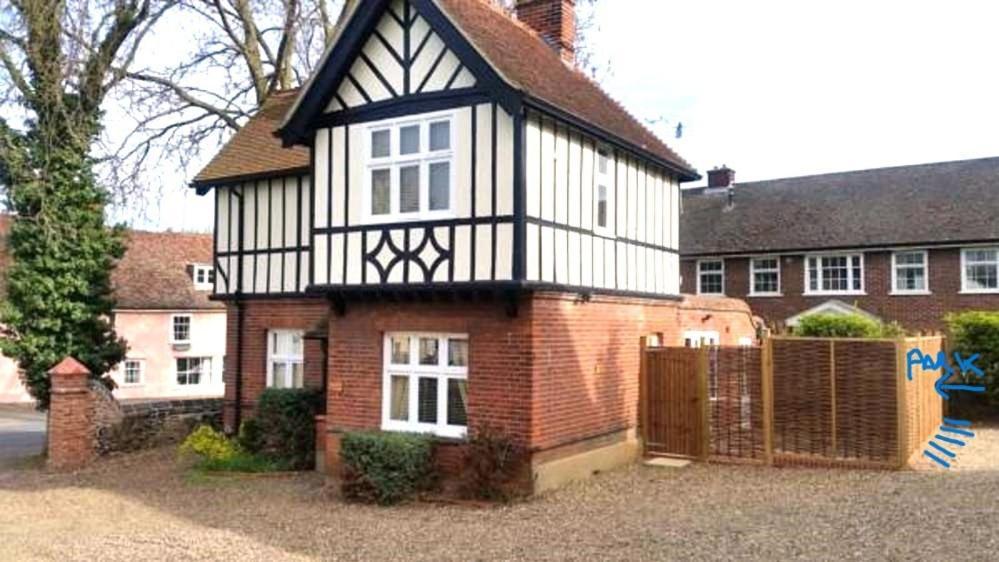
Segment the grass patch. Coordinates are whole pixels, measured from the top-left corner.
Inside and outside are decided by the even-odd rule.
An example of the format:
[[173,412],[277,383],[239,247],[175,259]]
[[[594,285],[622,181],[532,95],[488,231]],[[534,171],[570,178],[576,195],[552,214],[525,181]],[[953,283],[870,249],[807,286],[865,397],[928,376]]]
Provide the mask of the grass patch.
[[230,457],[222,459],[216,458],[202,458],[195,464],[195,468],[207,472],[227,472],[250,473],[278,472],[288,470],[286,464],[248,453],[238,453]]

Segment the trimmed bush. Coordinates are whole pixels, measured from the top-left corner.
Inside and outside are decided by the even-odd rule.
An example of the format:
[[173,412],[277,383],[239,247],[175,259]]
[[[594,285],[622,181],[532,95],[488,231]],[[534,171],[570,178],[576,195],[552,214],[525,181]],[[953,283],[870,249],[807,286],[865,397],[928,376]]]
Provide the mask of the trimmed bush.
[[[999,312],[987,311],[972,311],[947,315],[946,320],[949,330],[951,349],[965,357],[977,354],[981,355],[974,364],[985,373],[984,379],[971,374],[966,375],[966,381],[978,384],[985,382],[987,391],[985,399],[993,406],[999,406]],[[961,399],[974,403],[976,399],[967,393],[959,393]]]
[[476,429],[469,439],[464,456],[461,480],[461,492],[465,497],[492,501],[508,501],[521,492],[517,485],[518,477],[524,476],[526,468],[526,450],[515,442],[511,437],[489,426],[483,426]]
[[345,433],[341,442],[340,455],[343,463],[342,488],[343,496],[349,500],[386,505],[400,502],[429,487],[433,479],[433,443],[431,437],[414,434],[370,432]]
[[281,463],[294,470],[312,470],[315,465],[315,417],[319,410],[322,398],[320,391],[313,389],[267,389],[262,394],[258,403],[257,414],[253,421],[243,424],[240,433],[240,442],[249,450]]
[[905,336],[905,332],[898,323],[886,324],[855,314],[844,315],[821,313],[807,316],[801,319],[798,325],[793,331],[793,335],[805,337],[842,338],[893,338]]

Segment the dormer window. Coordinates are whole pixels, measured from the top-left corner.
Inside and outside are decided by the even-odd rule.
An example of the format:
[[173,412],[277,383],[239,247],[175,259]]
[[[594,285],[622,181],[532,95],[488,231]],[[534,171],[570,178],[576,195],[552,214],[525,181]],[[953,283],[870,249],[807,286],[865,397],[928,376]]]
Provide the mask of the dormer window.
[[368,222],[386,222],[445,218],[452,215],[454,175],[453,150],[454,145],[452,116],[438,114],[422,118],[379,122],[368,127],[366,157],[367,163],[365,191],[365,217]]
[[193,275],[194,285],[196,290],[212,290],[214,285],[215,277],[214,268],[206,265],[195,265],[193,269]]

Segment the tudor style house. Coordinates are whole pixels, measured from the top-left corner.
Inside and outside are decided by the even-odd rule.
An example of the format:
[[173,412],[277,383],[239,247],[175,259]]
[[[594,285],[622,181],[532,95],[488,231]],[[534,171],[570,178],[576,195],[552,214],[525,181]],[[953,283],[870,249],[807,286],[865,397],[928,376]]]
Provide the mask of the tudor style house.
[[712,170],[707,188],[684,189],[681,226],[683,291],[747,299],[753,311],[775,326],[793,326],[801,316],[815,312],[856,313],[889,322],[896,322],[913,331],[938,331],[945,328],[943,317],[951,311],[999,308],[999,157],[973,160],[898,167],[734,184],[734,172],[726,168]]
[[316,72],[301,90],[276,94],[194,179],[193,186],[216,201],[215,298],[228,303],[229,338],[224,422],[231,432],[251,413],[264,387],[301,386],[323,387],[328,403],[319,429],[328,471],[336,468],[340,435],[349,430],[370,429],[431,433],[442,438],[439,457],[444,468],[454,467],[469,429],[488,425],[501,429],[531,451],[535,490],[635,457],[640,338],[683,343],[684,325],[732,344],[755,335],[748,306],[734,301],[705,314],[698,300],[679,297],[679,183],[699,178],[694,170],[573,66],[574,1],[568,0],[521,0],[513,17],[483,0],[372,0],[349,4],[336,36]]
[[[209,299],[213,285],[212,240],[211,235],[128,231],[127,236],[127,252],[113,272],[112,283],[116,304],[112,321],[116,332],[128,342],[127,356],[110,375],[117,385],[114,395],[120,399],[207,397],[222,396],[224,388],[222,377],[225,342],[226,313],[224,305]],[[30,402],[31,398],[20,379],[16,363],[0,355],[0,403]],[[0,215],[0,268],[5,268],[11,258],[6,243],[10,223],[10,215]]]

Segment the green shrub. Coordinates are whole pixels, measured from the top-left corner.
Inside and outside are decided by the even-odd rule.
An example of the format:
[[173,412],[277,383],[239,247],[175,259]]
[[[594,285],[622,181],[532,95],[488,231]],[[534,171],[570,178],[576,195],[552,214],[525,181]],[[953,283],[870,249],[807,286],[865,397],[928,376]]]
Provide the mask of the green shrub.
[[[985,399],[993,406],[999,406],[999,312],[985,311],[970,311],[946,316],[952,352],[960,353],[965,358],[975,354],[981,355],[974,364],[985,373],[984,380],[968,373],[965,380],[979,384],[984,381],[987,388]],[[966,393],[959,393],[959,397],[973,403],[976,399]]]
[[427,488],[431,484],[433,475],[433,445],[431,437],[414,434],[367,432],[345,433],[341,442],[340,455],[343,463],[342,490],[344,497],[350,500],[387,505],[402,501]]
[[896,323],[886,324],[855,314],[844,315],[823,313],[806,316],[801,319],[798,325],[793,331],[794,336],[832,338],[838,337],[845,338],[892,338],[903,337],[905,333],[901,326]]
[[242,448],[251,453],[258,454],[264,447],[263,434],[259,422],[254,418],[250,418],[242,422],[237,436],[237,441]]
[[236,442],[228,438],[208,425],[201,425],[179,446],[181,454],[194,456],[198,461],[194,464],[198,469],[215,472],[271,472],[285,469],[284,465],[277,461],[253,454],[245,450]]
[[315,417],[319,410],[322,398],[321,392],[313,389],[266,389],[258,402],[257,415],[247,428],[246,423],[241,429],[240,442],[249,450],[284,464],[294,470],[309,470],[315,467]]
[[464,454],[461,481],[461,492],[465,497],[495,501],[509,501],[521,491],[517,488],[518,478],[525,476],[526,464],[526,451],[509,436],[489,426],[481,426],[471,435]]

